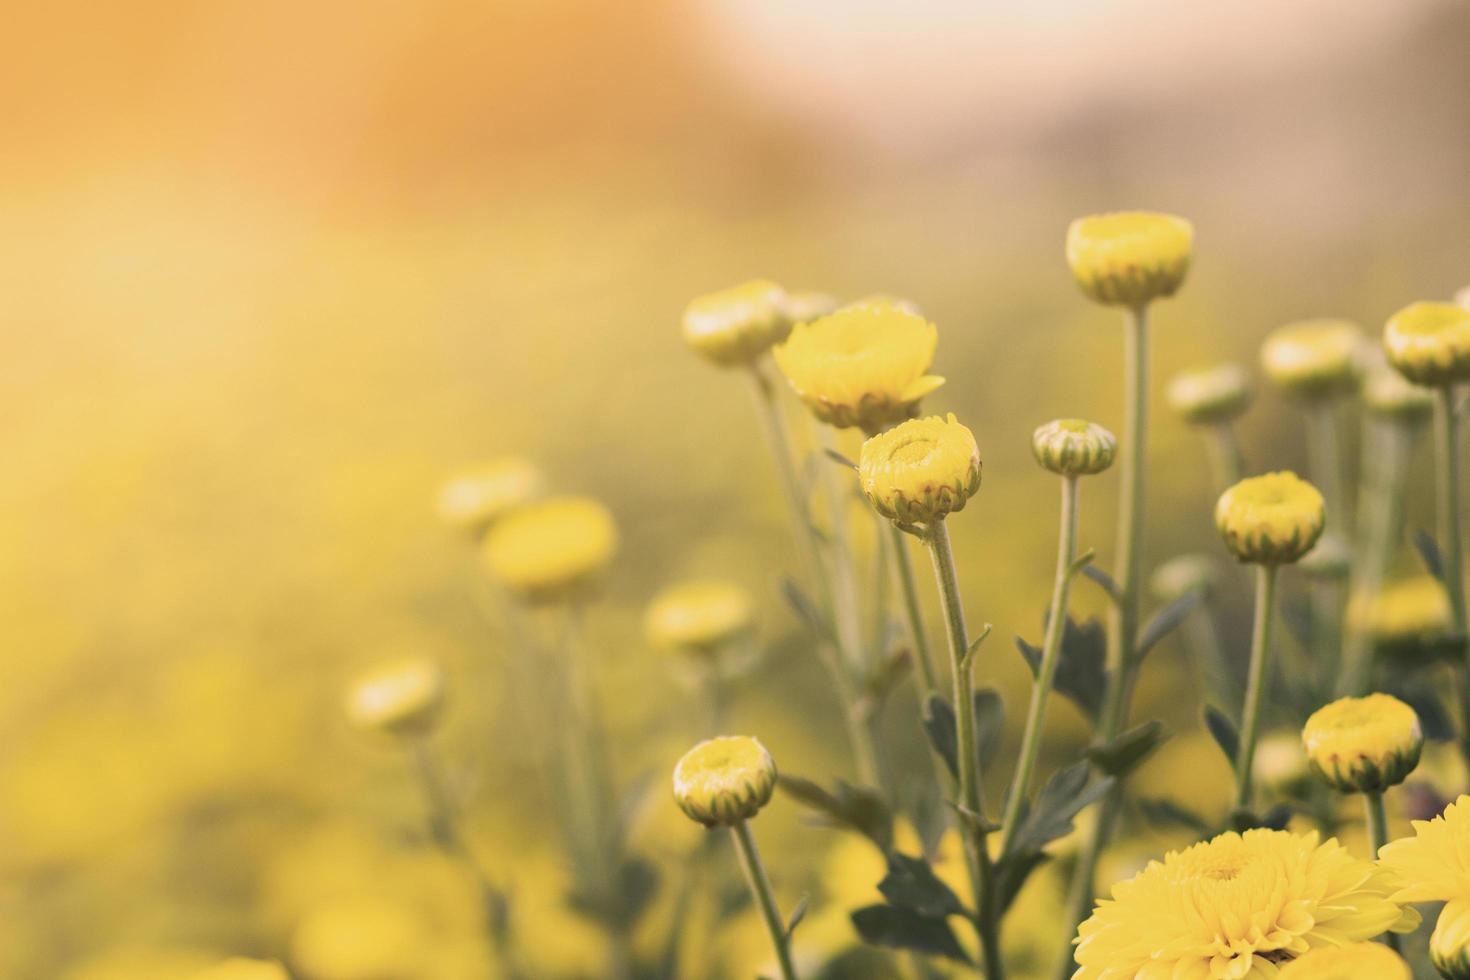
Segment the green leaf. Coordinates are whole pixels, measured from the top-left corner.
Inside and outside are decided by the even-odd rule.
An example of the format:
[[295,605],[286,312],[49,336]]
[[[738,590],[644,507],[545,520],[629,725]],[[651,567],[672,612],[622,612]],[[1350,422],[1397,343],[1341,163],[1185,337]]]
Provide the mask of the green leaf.
[[988,768],[998,752],[1003,741],[1005,716],[1003,700],[994,688],[979,688],[974,693],[975,735],[977,743],[977,755],[982,771]]
[[809,907],[810,893],[803,893],[797,904],[788,918],[785,928],[785,934],[789,938],[804,918]]
[[1135,656],[1140,660],[1156,645],[1178,626],[1202,601],[1201,594],[1194,592],[1177,597],[1151,618],[1141,634]]
[[1121,601],[1121,589],[1108,573],[1099,568],[1094,564],[1089,562],[1080,568],[1080,573],[1102,588],[1106,595],[1115,605]]
[[1082,809],[1099,799],[1115,782],[1111,776],[1088,782],[1092,767],[1084,759],[1054,773],[1039,793],[1034,806],[1026,813],[1013,836],[1012,851],[1016,853],[1039,851],[1050,841],[1064,836],[1072,831],[1074,818]]
[[1207,835],[1211,829],[1207,821],[1198,815],[1167,798],[1142,798],[1137,801],[1138,808],[1147,822],[1156,829],[1165,831],[1177,829],[1184,829],[1192,832],[1201,837]]
[[956,757],[957,738],[956,721],[953,709],[948,701],[942,695],[930,694],[923,704],[922,724],[932,747],[945,763],[952,777],[957,778],[958,772]]
[[853,470],[858,470],[857,464],[849,458],[837,450],[830,448],[825,448],[823,451],[830,460]]
[[959,944],[945,919],[926,917],[907,909],[883,904],[876,904],[855,910],[849,915],[855,928],[864,941],[871,944],[942,956],[968,964],[970,959]]
[[1153,719],[1125,732],[1107,744],[1092,746],[1086,750],[1086,754],[1099,771],[1109,776],[1124,777],[1135,769],[1160,745],[1170,736],[1162,721]]
[[1203,708],[1203,719],[1209,732],[1225,756],[1228,763],[1233,767],[1239,750],[1239,741],[1235,725],[1221,710],[1207,703]]
[[875,789],[851,785],[839,780],[831,793],[813,781],[783,774],[777,778],[781,789],[800,804],[820,814],[828,824],[853,830],[869,838],[886,854],[892,847],[892,817],[890,809],[880,793]]
[[1428,532],[1421,528],[1415,531],[1413,542],[1424,566],[1429,573],[1440,582],[1444,582],[1444,563],[1442,555],[1436,540]]
[[[1068,617],[1063,630],[1062,645],[1053,686],[1055,691],[1071,700],[1094,722],[1099,718],[1105,685],[1106,633],[1102,623],[1094,617],[1081,624]],[[1038,676],[1042,652],[1017,635],[1015,639],[1018,650],[1031,668],[1034,677]]]
[[888,872],[877,887],[891,905],[900,907],[931,918],[966,914],[966,909],[952,890],[936,876],[932,868],[925,860],[894,852],[888,856]]
[[[998,752],[1004,736],[1004,706],[1000,695],[993,688],[981,688],[974,691],[975,730],[977,745],[977,753],[982,769],[988,766]],[[957,778],[958,768],[956,759],[957,739],[957,722],[953,709],[947,699],[938,694],[930,694],[923,705],[922,724],[932,747],[945,763],[951,774]]]

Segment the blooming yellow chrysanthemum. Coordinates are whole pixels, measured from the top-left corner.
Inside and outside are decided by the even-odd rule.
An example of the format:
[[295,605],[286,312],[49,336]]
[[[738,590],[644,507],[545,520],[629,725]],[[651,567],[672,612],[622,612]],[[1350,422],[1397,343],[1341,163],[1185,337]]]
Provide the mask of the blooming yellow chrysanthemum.
[[1107,429],[1082,419],[1059,419],[1040,426],[1033,433],[1032,447],[1034,457],[1040,465],[1054,473],[1066,476],[1092,475],[1102,472],[1111,466],[1117,450],[1117,438]]
[[773,345],[786,337],[791,327],[786,294],[778,284],[763,279],[750,281],[728,289],[698,297],[690,302],[683,315],[682,326],[685,342],[695,351],[717,365],[728,367],[748,365]]
[[1139,306],[1175,293],[1184,280],[1192,257],[1193,225],[1185,219],[1171,215],[1146,212],[1114,212],[1076,219],[1069,227],[1066,240],[1066,257],[1079,287],[1094,301],[1109,305]]
[[861,487],[874,508],[888,519],[910,523],[930,523],[962,509],[969,498],[978,491],[981,481],[981,459],[973,434],[951,414],[945,418],[933,417],[911,420],[865,441],[860,452],[859,473]]
[[422,734],[431,729],[436,722],[444,701],[445,681],[443,670],[436,662],[427,658],[413,658],[374,668],[353,683],[348,692],[346,710],[349,720],[357,727],[402,735]]
[[1216,525],[1229,550],[1242,562],[1276,564],[1296,562],[1311,549],[1321,534],[1325,523],[1325,503],[1318,489],[1290,472],[1282,471],[1243,480],[1226,490],[1219,499],[1215,512]]
[[545,480],[539,468],[523,457],[505,457],[458,474],[445,485],[440,494],[438,504],[440,516],[450,526],[471,536],[478,536],[498,517],[544,492]]
[[849,306],[794,329],[790,337],[772,351],[777,363],[793,388],[819,419],[838,427],[859,427],[870,434],[914,415],[920,400],[943,384],[943,378],[928,374],[937,344],[937,328],[920,316],[884,302]]
[[1228,421],[1237,417],[1248,407],[1252,393],[1250,377],[1244,368],[1234,362],[1184,371],[1174,376],[1168,385],[1167,396],[1170,405],[1186,422],[1197,425],[1209,425]]
[[1409,380],[1421,385],[1436,387],[1458,383],[1470,377],[1470,311],[1451,303],[1417,302],[1399,311],[1388,320],[1384,333],[1384,348],[1391,365]]
[[1383,587],[1377,594],[1351,604],[1348,611],[1349,620],[1355,627],[1367,630],[1379,644],[1393,645],[1441,635],[1452,629],[1452,613],[1443,583],[1426,573],[1393,582]]
[[288,974],[279,962],[238,957],[229,959],[195,974],[193,980],[289,980]]
[[1315,949],[1285,965],[1278,974],[1278,980],[1412,980],[1412,973],[1403,958],[1384,944],[1375,942],[1359,942],[1340,947]]
[[1395,900],[1410,902],[1470,899],[1470,796],[1461,795],[1438,816],[1428,821],[1411,821],[1415,836],[1389,842],[1380,851],[1380,862],[1399,876],[1401,886],[1394,896]]
[[1289,324],[1275,330],[1268,336],[1261,349],[1262,366],[1268,377],[1289,394],[1305,398],[1323,397],[1352,390],[1356,387],[1362,369],[1365,334],[1355,322],[1338,319],[1313,319]]
[[692,819],[709,827],[735,824],[755,816],[770,800],[776,783],[777,771],[773,757],[757,739],[747,736],[722,736],[701,742],[684,755],[677,764],[673,776],[674,797],[680,808]]
[[1268,980],[1278,975],[1279,966],[1315,948],[1369,939],[1386,931],[1407,932],[1419,922],[1417,913],[1391,899],[1392,875],[1352,855],[1335,840],[1320,842],[1316,832],[1304,834],[1258,829],[1239,834],[1230,832],[1154,861],[1133,878],[1113,886],[1111,899],[1102,900],[1079,931],[1074,980],[1135,980],[1140,977],[1199,980]]
[[1302,729],[1302,743],[1313,771],[1330,785],[1342,792],[1379,792],[1403,781],[1418,764],[1424,738],[1419,718],[1412,708],[1390,695],[1375,693],[1362,698],[1345,697],[1321,707],[1310,716]]
[[550,499],[521,507],[491,527],[482,550],[492,573],[510,590],[532,601],[549,601],[572,595],[594,582],[614,556],[618,543],[617,529],[609,510],[593,499],[571,496]]
[[645,617],[645,630],[651,644],[658,648],[701,653],[714,652],[750,632],[753,620],[752,602],[748,591],[731,582],[714,580],[695,580],[672,585],[660,592],[650,604]]

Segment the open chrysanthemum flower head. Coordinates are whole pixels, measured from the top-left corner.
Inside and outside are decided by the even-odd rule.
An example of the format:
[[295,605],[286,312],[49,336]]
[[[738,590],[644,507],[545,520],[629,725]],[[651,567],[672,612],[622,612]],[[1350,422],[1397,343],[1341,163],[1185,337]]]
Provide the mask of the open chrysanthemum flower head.
[[1445,901],[1470,897],[1470,796],[1461,795],[1434,819],[1411,821],[1415,836],[1390,842],[1380,850],[1380,862],[1398,876],[1400,885],[1394,896],[1395,900],[1408,902]]
[[1325,501],[1317,489],[1291,472],[1282,471],[1242,480],[1226,490],[1219,499],[1215,512],[1216,526],[1228,549],[1239,561],[1260,564],[1285,564],[1297,561],[1315,545],[1323,530],[1325,519]]
[[937,344],[937,328],[923,317],[886,302],[873,301],[852,305],[798,327],[773,352],[776,362],[796,393],[820,420],[841,428],[856,426],[871,434],[916,414],[920,400],[943,384],[943,378],[928,374]]
[[719,580],[692,580],[671,585],[659,593],[650,604],[645,617],[645,631],[651,644],[657,648],[697,653],[714,653],[750,633],[753,623],[752,600],[747,590],[731,582]]
[[693,350],[719,366],[730,367],[749,365],[774,344],[784,339],[790,331],[792,322],[788,308],[788,298],[780,286],[768,280],[759,279],[699,297],[690,302],[683,315],[682,328],[685,341]]
[[911,420],[870,438],[862,446],[858,471],[863,492],[878,512],[889,519],[908,524],[928,524],[962,509],[981,484],[981,462],[978,447],[971,431],[951,414],[944,418],[934,417]]
[[399,735],[422,735],[431,730],[437,721],[444,701],[445,679],[443,670],[436,661],[422,656],[378,666],[359,677],[349,688],[346,705],[347,716],[356,727]]
[[1385,352],[1391,365],[1410,381],[1423,386],[1438,387],[1455,384],[1470,379],[1470,310],[1452,303],[1416,302],[1394,314],[1387,322],[1383,339]]
[[1187,370],[1176,375],[1171,379],[1167,389],[1167,397],[1170,405],[1186,422],[1196,425],[1212,425],[1230,421],[1243,413],[1250,404],[1252,393],[1251,379],[1247,371],[1239,364],[1226,363],[1208,367]]
[[1182,284],[1191,263],[1194,227],[1185,219],[1171,215],[1140,211],[1106,213],[1076,219],[1069,227],[1066,240],[1066,256],[1076,282],[1089,297],[1101,304],[1137,307],[1174,294]]
[[1330,785],[1342,792],[1380,792],[1403,781],[1418,764],[1424,738],[1419,718],[1411,707],[1390,695],[1375,693],[1361,698],[1345,697],[1320,708],[1309,717],[1302,730],[1302,743],[1313,771]]
[[438,500],[439,513],[446,524],[472,537],[478,537],[498,518],[512,509],[542,494],[545,487],[545,478],[540,469],[528,460],[514,456],[501,458],[457,474],[443,487]]
[[708,827],[737,824],[754,816],[770,801],[777,779],[777,769],[772,756],[756,738],[747,736],[722,736],[701,742],[688,751],[676,765],[673,776],[674,799],[687,816]]
[[1107,429],[1082,419],[1059,419],[1040,426],[1034,431],[1032,443],[1033,454],[1038,463],[1052,472],[1065,476],[1093,475],[1104,471],[1112,465],[1117,449],[1117,438]]
[[193,976],[192,980],[289,980],[289,976],[282,965],[276,961],[234,957],[200,971]]
[[1412,980],[1411,970],[1403,958],[1384,944],[1376,942],[1358,942],[1339,947],[1325,947],[1313,950],[1301,957],[1286,964],[1278,973],[1278,980]]
[[505,516],[490,529],[483,546],[483,555],[493,575],[510,591],[532,602],[547,602],[575,596],[596,582],[617,551],[618,531],[608,508],[590,498],[565,496],[528,504]]
[[1307,399],[1327,397],[1355,390],[1362,372],[1366,336],[1358,324],[1342,319],[1320,318],[1291,323],[1276,329],[1269,334],[1261,349],[1261,362],[1266,375],[1288,394]]
[[1101,901],[1079,931],[1074,980],[1135,980],[1139,977],[1186,978],[1193,980],[1268,980],[1277,976],[1281,965],[1316,949],[1370,939],[1387,931],[1406,932],[1417,926],[1419,914],[1391,899],[1392,875],[1352,855],[1334,840],[1322,843],[1315,832],[1304,834],[1259,829],[1225,834],[1154,861],[1134,877],[1112,887],[1112,897]]

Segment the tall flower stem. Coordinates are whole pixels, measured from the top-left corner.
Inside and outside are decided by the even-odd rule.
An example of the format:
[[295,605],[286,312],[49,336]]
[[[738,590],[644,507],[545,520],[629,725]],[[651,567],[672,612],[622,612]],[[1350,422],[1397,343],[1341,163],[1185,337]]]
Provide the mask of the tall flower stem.
[[[1364,795],[1366,822],[1368,827],[1372,857],[1376,860],[1381,849],[1388,841],[1387,819],[1382,791],[1366,791]],[[1386,934],[1385,941],[1396,952],[1400,951],[1400,942],[1397,935],[1391,932]]]
[[1211,468],[1218,492],[1222,492],[1240,480],[1243,474],[1244,464],[1242,454],[1232,425],[1227,420],[1211,425],[1207,439]]
[[1061,481],[1061,511],[1057,562],[1050,608],[1037,677],[1033,687],[1018,760],[1008,795],[1002,826],[1001,853],[1008,853],[1029,790],[1039,752],[1047,702],[1057,671],[1067,616],[1070,586],[1076,554],[1078,515],[1078,477],[1065,475]]
[[972,657],[949,533],[945,521],[941,519],[930,524],[925,535],[946,620],[953,677],[954,708],[956,717],[958,792],[967,863],[977,904],[976,924],[986,980],[1003,980],[1003,969],[994,901],[993,868],[989,853],[975,725],[972,673]]
[[757,904],[760,909],[776,953],[782,980],[796,980],[797,976],[792,959],[789,936],[747,821],[741,821],[732,825],[730,829],[744,874]]
[[1270,662],[1270,640],[1274,618],[1277,567],[1263,563],[1257,569],[1254,621],[1249,671],[1235,767],[1236,787],[1235,807],[1238,811],[1249,809],[1252,798],[1252,766],[1259,733],[1262,703],[1269,682]]
[[925,697],[937,692],[940,681],[926,633],[911,555],[908,549],[908,535],[895,524],[883,520],[891,537],[891,550],[902,597],[909,636],[918,664]]
[[[1411,429],[1402,421],[1369,417],[1364,424],[1361,478],[1353,563],[1349,583],[1350,606],[1365,608],[1382,586],[1394,549],[1401,540],[1407,470],[1413,440]],[[1348,624],[1344,644],[1337,690],[1337,696],[1362,696],[1370,683],[1372,640],[1363,616]]]
[[[825,487],[828,513],[830,565],[823,566],[830,569],[831,579],[832,614],[840,647],[854,664],[861,663],[862,640],[859,603],[848,518],[850,499],[845,489],[848,485],[835,479],[834,468],[824,459],[821,463],[819,482]],[[818,440],[823,450],[836,450],[834,432],[829,426],[819,425]]]
[[[1438,543],[1441,550],[1444,582],[1450,602],[1456,634],[1464,636],[1467,626],[1466,600],[1463,583],[1463,561],[1460,526],[1459,469],[1459,450],[1454,385],[1438,388],[1434,414],[1438,461]],[[1460,736],[1462,752],[1470,762],[1470,663],[1465,663],[1458,672],[1458,685],[1461,714]]]

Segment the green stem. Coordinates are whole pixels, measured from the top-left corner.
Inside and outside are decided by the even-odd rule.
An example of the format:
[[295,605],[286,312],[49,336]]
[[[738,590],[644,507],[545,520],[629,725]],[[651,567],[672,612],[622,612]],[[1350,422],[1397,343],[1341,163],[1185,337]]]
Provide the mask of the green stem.
[[730,827],[731,832],[747,882],[762,913],[776,953],[783,980],[796,980],[796,973],[791,954],[789,937],[747,821],[740,821]]
[[1217,490],[1222,493],[1241,479],[1244,467],[1242,455],[1233,428],[1227,420],[1212,425],[1207,439],[1211,468],[1214,474]]
[[[1466,602],[1462,580],[1463,562],[1460,527],[1458,438],[1454,386],[1447,385],[1439,388],[1435,406],[1435,427],[1438,456],[1438,543],[1441,550],[1445,586],[1450,601],[1456,633],[1463,636],[1466,631]],[[1458,670],[1458,687],[1461,712],[1460,736],[1462,753],[1470,762],[1470,661]]]
[[1008,853],[1030,785],[1039,753],[1047,702],[1057,671],[1067,615],[1072,569],[1076,556],[1078,516],[1078,477],[1065,475],[1062,479],[1061,508],[1058,553],[1053,589],[1038,675],[1032,687],[1030,704],[1022,738],[1020,753],[1007,800],[1002,826],[1001,854]]
[[918,664],[925,697],[935,693],[939,686],[939,675],[934,663],[923,620],[921,602],[918,592],[911,556],[908,550],[907,534],[891,522],[883,521],[888,527],[888,532],[891,536],[891,547],[900,587],[910,639]]
[[1264,564],[1258,567],[1250,664],[1235,769],[1237,791],[1235,801],[1237,811],[1249,810],[1252,798],[1252,765],[1259,734],[1261,711],[1270,677],[1270,640],[1274,616],[1277,566]]
[[[858,596],[848,522],[848,497],[844,490],[845,485],[836,479],[837,468],[823,458],[821,462],[820,479],[825,489],[830,530],[830,566],[833,615],[840,646],[854,664],[861,663],[862,639]],[[823,450],[836,450],[832,428],[820,424],[818,438]]]
[[[1387,821],[1382,791],[1369,791],[1364,794],[1366,819],[1371,845],[1371,855],[1375,861],[1381,849],[1388,842]],[[1385,943],[1396,952],[1400,952],[1400,944],[1398,936],[1390,932],[1385,935]]]
[[958,791],[967,862],[977,906],[975,923],[987,980],[1002,980],[1003,970],[994,902],[993,869],[989,853],[975,726],[971,653],[950,538],[945,520],[941,519],[929,526],[925,539],[929,549],[946,622],[954,685],[954,704],[956,720]]

